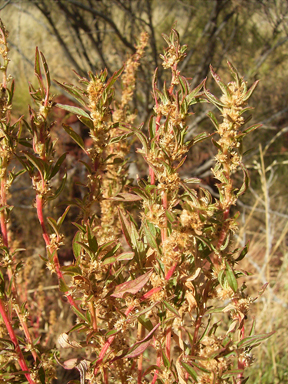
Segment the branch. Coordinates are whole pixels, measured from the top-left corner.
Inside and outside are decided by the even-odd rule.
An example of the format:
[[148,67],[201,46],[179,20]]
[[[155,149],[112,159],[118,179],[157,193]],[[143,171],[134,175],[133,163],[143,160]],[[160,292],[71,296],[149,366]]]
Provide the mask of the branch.
[[101,12],[97,11],[94,9],[78,1],[74,0],[67,0],[67,2],[72,4],[78,7],[91,13],[92,15],[97,16],[103,19],[104,20],[112,27],[116,34],[125,46],[127,46],[134,54],[136,50],[134,46],[129,42],[127,40],[120,32],[115,23],[108,16]]
[[73,65],[75,67],[76,71],[80,73],[80,74],[84,74],[84,72],[75,60],[71,53],[70,52],[67,46],[55,25],[50,15],[51,14],[49,10],[47,9],[42,8],[38,3],[33,3],[36,8],[40,10],[40,11],[44,16],[47,20],[52,28],[57,39],[60,45],[64,51],[66,55]]

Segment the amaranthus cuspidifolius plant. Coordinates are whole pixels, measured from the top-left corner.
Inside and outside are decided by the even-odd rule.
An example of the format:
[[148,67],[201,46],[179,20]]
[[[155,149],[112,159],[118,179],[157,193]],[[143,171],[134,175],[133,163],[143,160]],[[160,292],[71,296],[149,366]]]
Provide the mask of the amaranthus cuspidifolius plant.
[[[3,81],[1,91],[1,241],[1,286],[0,309],[3,321],[1,342],[5,345],[5,360],[1,360],[1,377],[8,382],[19,382],[23,376],[30,383],[51,383],[55,373],[55,365],[60,364],[65,368],[78,368],[81,383],[159,383],[242,384],[246,382],[244,371],[253,362],[252,349],[271,334],[254,335],[255,322],[247,324],[249,307],[255,299],[248,296],[245,284],[237,281],[247,273],[237,267],[249,249],[233,248],[233,234],[237,229],[237,215],[231,209],[248,187],[249,177],[243,162],[243,138],[259,126],[243,127],[250,118],[244,115],[251,108],[246,104],[257,84],[248,89],[246,83],[231,63],[227,64],[234,81],[225,85],[211,67],[212,76],[223,94],[218,99],[207,89],[205,80],[192,91],[187,79],[181,75],[178,65],[185,57],[186,46],[180,46],[178,33],[172,29],[170,36],[163,36],[168,46],[161,57],[164,69],[171,71],[170,81],[159,90],[157,83],[157,69],[152,82],[152,92],[155,104],[147,131],[133,125],[135,117],[129,106],[135,86],[136,71],[147,43],[147,34],[142,34],[133,56],[109,79],[106,69],[85,79],[78,75],[79,85],[57,83],[78,101],[79,107],[56,104],[60,108],[75,114],[89,130],[92,145],[87,148],[81,136],[68,125],[63,124],[64,129],[83,151],[87,182],[83,186],[84,198],[72,200],[60,218],[45,217],[45,207],[64,190],[65,176],[55,192],[51,182],[64,164],[66,153],[56,159],[55,144],[50,134],[49,114],[54,105],[50,90],[50,74],[44,55],[36,48],[35,67],[38,89],[30,85],[30,93],[36,108],[29,107],[30,121],[22,121],[30,136],[23,139],[20,122],[10,125],[10,113],[14,85],[8,88],[6,30],[1,25],[1,45]],[[28,308],[20,303],[16,275],[20,268],[18,250],[11,250],[8,241],[9,214],[12,207],[7,204],[7,191],[14,179],[22,173],[9,170],[10,162],[14,154],[30,176],[35,193],[35,206],[47,252],[44,259],[48,268],[57,275],[60,288],[76,316],[75,325],[57,338],[61,348],[71,349],[74,358],[63,362],[61,355],[44,350],[40,340],[33,340],[28,327]],[[200,186],[200,180],[192,177],[182,180],[179,171],[190,149],[199,142],[210,138],[217,149],[213,171],[220,199],[211,196],[208,190]],[[201,133],[188,142],[186,136],[193,105],[201,102],[211,102],[221,113],[218,118],[211,112],[207,113],[216,129],[215,134]],[[69,266],[60,266],[58,252],[64,240],[61,228],[71,205],[79,208],[72,245],[75,262]],[[137,187],[128,176],[128,162],[132,138],[138,139],[143,146],[137,151],[147,164],[147,179],[137,179]],[[240,170],[243,174],[243,185],[236,185],[233,175]],[[114,88],[122,75],[122,92],[119,101]],[[20,322],[24,336],[15,330]]]

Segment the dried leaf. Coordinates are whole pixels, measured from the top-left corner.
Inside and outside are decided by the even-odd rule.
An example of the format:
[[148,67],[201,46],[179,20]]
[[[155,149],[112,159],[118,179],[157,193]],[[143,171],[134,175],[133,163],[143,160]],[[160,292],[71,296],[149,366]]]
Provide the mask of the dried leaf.
[[132,294],[136,294],[140,289],[144,287],[144,286],[149,280],[150,276],[151,276],[153,271],[151,270],[143,275],[142,275],[135,279],[121,284],[116,287],[114,293],[110,296],[118,298],[123,298],[124,294],[128,293]]

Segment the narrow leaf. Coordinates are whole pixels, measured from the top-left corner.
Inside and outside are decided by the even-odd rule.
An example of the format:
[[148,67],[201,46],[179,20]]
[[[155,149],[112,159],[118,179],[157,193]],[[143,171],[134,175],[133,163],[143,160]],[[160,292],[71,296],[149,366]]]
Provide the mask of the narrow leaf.
[[62,164],[66,157],[66,153],[64,153],[57,161],[52,171],[51,170],[50,178],[53,178],[58,172]]
[[177,310],[168,302],[164,300],[162,301],[164,305],[168,310],[174,314],[179,318],[181,318],[181,317]]
[[55,106],[61,109],[63,109],[76,115],[82,116],[86,118],[90,119],[90,118],[89,114],[82,109],[81,108],[69,105],[64,105],[57,103]]
[[238,289],[238,285],[237,280],[235,276],[234,272],[229,263],[227,261],[225,262],[226,266],[226,275],[227,281],[232,290],[236,293]]
[[80,135],[77,134],[69,125],[63,124],[62,125],[64,129],[71,138],[85,151],[86,154],[86,151],[83,140]]
[[188,364],[182,361],[181,360],[181,364],[183,367],[192,378],[197,382],[197,374],[195,370]]
[[121,284],[116,287],[114,293],[110,296],[118,298],[123,298],[124,294],[128,293],[132,294],[136,294],[139,290],[143,288],[146,283],[148,282],[153,271],[151,269],[150,271],[143,275],[142,275],[135,279]]

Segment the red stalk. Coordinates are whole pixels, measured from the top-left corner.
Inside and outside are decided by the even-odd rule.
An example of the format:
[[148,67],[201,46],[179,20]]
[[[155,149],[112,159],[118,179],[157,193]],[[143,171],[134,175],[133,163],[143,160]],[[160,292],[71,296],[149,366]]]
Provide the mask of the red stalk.
[[[46,227],[44,222],[43,211],[43,200],[41,195],[37,195],[36,198],[36,206],[38,219],[40,223],[42,229],[43,235],[46,245],[46,247],[50,246],[50,238],[47,232]],[[56,249],[53,257],[53,261],[56,273],[58,277],[59,282],[64,280],[64,278],[61,270],[59,261]],[[70,294],[66,294],[67,299],[71,306],[75,307],[79,312],[79,309],[73,298]]]
[[169,361],[170,361],[171,345],[171,333],[172,329],[171,326],[169,326],[166,331],[166,342],[165,349],[166,355]]
[[[0,221],[3,243],[5,247],[8,247],[8,238],[6,221],[5,210],[2,210],[0,214]],[[6,191],[6,173],[5,171],[5,175],[1,180],[1,206],[3,207],[7,204]]]
[[[113,335],[109,337],[103,347],[96,362],[94,370],[94,375],[96,375],[98,373],[100,364],[103,360],[108,349],[112,343],[116,335]],[[134,305],[130,305],[125,312],[125,314],[127,317],[129,313],[133,310],[135,306]]]
[[177,263],[175,263],[168,271],[166,274],[165,279],[166,280],[168,281],[172,276],[177,266]]
[[163,288],[161,287],[155,287],[153,288],[144,294],[140,299],[140,301],[142,301],[149,298],[154,294],[158,292]]
[[106,353],[108,349],[112,343],[115,337],[115,335],[111,335],[113,336],[110,336],[104,345],[100,353],[94,369],[94,375],[96,375],[97,374],[99,370],[99,366],[100,364],[103,360]]
[[[156,364],[159,368],[160,367],[161,361],[161,353],[162,352],[158,351],[157,356]],[[157,380],[159,372],[157,369],[154,374],[153,379],[151,383],[151,384],[155,384],[155,383]]]
[[[11,340],[15,346],[15,350],[18,356],[18,361],[21,368],[24,372],[29,370],[18,342],[16,335],[8,317],[6,313],[4,305],[1,299],[0,300],[0,313],[2,317],[8,332]],[[34,380],[31,378],[30,373],[25,373],[24,375],[29,383],[30,384],[35,384]]]

